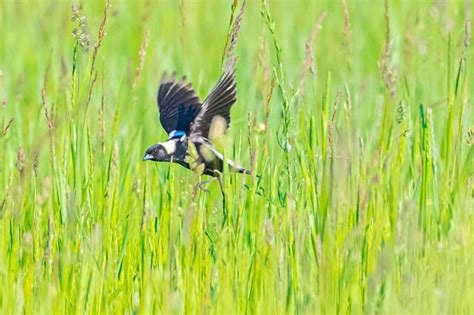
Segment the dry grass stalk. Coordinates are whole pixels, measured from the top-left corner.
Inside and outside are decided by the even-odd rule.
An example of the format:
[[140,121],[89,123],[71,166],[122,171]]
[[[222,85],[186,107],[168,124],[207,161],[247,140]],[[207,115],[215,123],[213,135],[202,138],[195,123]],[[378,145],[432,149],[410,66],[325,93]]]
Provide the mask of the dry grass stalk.
[[267,54],[267,44],[265,38],[264,29],[263,31],[259,38],[259,42],[260,44],[257,51],[255,61],[256,65],[259,66],[264,67],[265,65],[266,58]]
[[143,40],[140,46],[139,53],[139,63],[135,71],[134,80],[132,86],[133,90],[135,90],[137,82],[139,81],[144,65],[146,53],[146,50],[148,46],[148,30],[145,30]]
[[265,97],[263,105],[264,111],[264,122],[265,134],[269,128],[268,127],[268,123],[271,110],[270,103],[273,93],[274,88],[276,84],[275,80],[274,76],[268,88],[268,90]]
[[344,85],[345,98],[344,107],[345,112],[346,120],[350,120],[349,119],[351,113],[352,105],[350,91],[347,82],[345,82]]
[[[255,59],[255,68],[261,68],[263,73],[262,81],[264,84],[267,83],[270,77],[270,69],[269,65],[270,63],[268,60],[268,49],[267,42],[265,39],[265,29],[263,29],[262,33],[260,36],[259,40],[260,46],[259,44]],[[257,88],[261,88],[260,84]]]
[[[255,151],[253,147],[251,136],[251,132],[249,132],[247,136],[248,148],[249,148],[250,156],[250,162],[251,162],[250,166],[250,170],[253,172],[255,169],[255,160],[256,162],[255,155]],[[255,118],[253,117],[251,112],[248,113],[247,122],[247,127],[249,131],[251,131],[255,129]]]
[[464,45],[467,49],[470,45],[471,41],[471,10],[472,10],[471,6],[471,2],[470,0],[466,0],[465,5],[466,18],[465,19],[465,32]]
[[184,0],[180,0],[179,3],[179,8],[181,21],[181,25],[184,30],[186,23],[186,17],[185,13],[186,11],[185,2]]
[[334,156],[333,147],[334,147],[333,143],[334,137],[333,133],[338,106],[339,98],[339,90],[337,90],[335,99],[334,103],[334,107],[331,119],[328,122],[328,127],[327,125],[328,133],[328,144],[331,151],[331,156]]
[[350,66],[350,60],[352,55],[351,46],[351,36],[350,17],[348,3],[347,4],[348,0],[342,0],[344,19],[344,25],[343,29],[344,39],[345,40],[344,45],[346,49],[348,57],[348,63]]
[[142,17],[143,40],[142,41],[140,45],[139,54],[139,62],[135,70],[134,79],[132,86],[132,89],[135,90],[138,82],[141,76],[141,74],[143,70],[146,54],[146,50],[148,46],[148,40],[149,32],[145,25],[149,19],[151,10],[150,5],[151,7],[150,1],[147,1],[146,6],[145,13]]
[[230,16],[228,30],[225,45],[223,51],[221,63],[224,64],[224,61],[227,55],[228,48],[231,35],[231,31],[234,19],[234,14],[237,7],[238,2],[237,0],[233,0],[232,4],[231,5],[231,12]]
[[42,105],[45,112],[45,116],[47,120],[48,125],[48,129],[51,136],[54,128],[54,116],[52,110],[53,109],[48,108],[47,103],[47,88],[48,80],[49,76],[50,64],[48,64],[45,71],[44,80],[43,86],[41,90]]
[[259,126],[254,126],[254,130],[258,133],[262,133],[266,134],[268,127],[268,121],[270,113],[270,102],[273,92],[275,85],[275,79],[274,77],[270,80],[271,71],[269,66],[270,64],[268,53],[268,49],[267,42],[265,39],[265,27],[259,39],[259,44],[257,52],[255,59],[255,69],[262,68],[262,80],[260,84],[258,84],[258,89],[261,90],[263,101],[263,105],[264,113],[263,122],[258,125]]
[[3,128],[2,133],[2,137],[7,135],[8,132],[13,123],[14,119],[12,119],[14,118],[10,119],[6,126]]
[[54,217],[52,212],[52,208],[51,207],[50,213],[48,217],[48,221],[47,236],[45,250],[44,248],[43,261],[44,263],[50,265],[53,263],[52,258],[52,252],[54,233]]
[[33,166],[33,170],[36,178],[37,177],[38,177],[39,160],[39,153],[36,153],[34,156]]
[[6,186],[5,188],[4,186],[4,194],[5,192],[4,198],[0,206],[1,213],[5,213],[4,212],[7,206],[7,203],[11,194],[12,180],[12,176],[11,172]]
[[97,79],[98,74],[96,70],[95,72],[91,82],[88,95],[87,102],[86,104],[88,105],[90,103],[92,95],[93,89],[95,85],[95,83]]
[[[98,36],[97,41],[94,46],[93,57],[92,56],[91,75],[93,72],[94,68],[98,51],[106,34],[105,30],[105,26],[107,21],[109,10],[111,6],[110,0],[107,0],[104,10],[103,17],[101,22],[99,26]],[[91,89],[92,91],[92,87],[91,85]]]
[[151,6],[151,0],[147,0],[145,4],[145,12],[142,17],[141,19],[142,25],[143,28],[144,26],[147,22],[150,17],[152,11]]
[[98,111],[98,113],[99,127],[97,132],[98,134],[98,138],[101,144],[102,152],[104,155],[105,153],[105,122],[104,118],[105,100],[105,72],[103,67],[102,70],[102,81],[101,79],[102,91],[100,107]]
[[[240,30],[241,22],[245,11],[246,1],[244,0],[242,3],[240,10],[233,24],[229,34],[227,35],[228,41],[227,39],[228,44],[226,44],[223,55],[223,60],[227,57],[228,60],[234,56],[234,50],[237,43],[238,37]],[[231,15],[233,16],[235,8],[234,5],[236,1],[233,2]],[[232,22],[232,17],[231,20]]]
[[181,46],[184,53],[184,31],[186,27],[186,13],[185,0],[180,0],[179,3],[179,8],[182,31],[180,33],[180,40]]
[[92,77],[90,83],[87,101],[86,106],[88,106],[91,100],[92,95],[96,80],[98,75],[97,71],[94,73],[97,54],[100,47],[106,34],[105,27],[111,6],[110,0],[107,0],[104,10],[102,20],[99,26],[97,42],[94,44],[94,48],[91,67],[90,73]]
[[24,169],[25,159],[24,151],[22,146],[20,146],[17,152],[17,157],[15,167],[16,165],[16,168],[20,174],[20,177],[23,177],[24,173]]
[[258,85],[258,89],[261,90],[263,101],[264,115],[263,122],[259,125],[258,131],[263,131],[266,135],[266,131],[268,126],[268,120],[270,113],[270,108],[269,104],[272,96],[274,85],[275,87],[275,79],[274,77],[270,80],[271,71],[269,66],[270,64],[268,53],[267,41],[265,39],[265,30],[264,28],[259,40],[260,44],[256,55],[255,64],[255,69],[262,68],[262,80]]
[[41,91],[42,105],[44,110],[44,114],[47,122],[48,128],[48,132],[50,140],[50,154],[52,161],[54,160],[56,155],[55,140],[55,136],[54,132],[56,123],[56,119],[53,112],[52,108],[49,108],[47,104],[47,88],[49,72],[50,68],[50,64],[48,64],[45,71],[44,80],[43,86]]
[[299,91],[298,104],[301,100],[303,98],[306,79],[308,72],[315,73],[314,56],[313,46],[317,36],[317,31],[322,27],[322,23],[326,15],[326,12],[323,12],[319,17],[317,21],[314,25],[312,29],[310,37],[306,43],[305,56],[300,77],[299,84]]
[[384,4],[385,10],[384,18],[385,16],[386,27],[385,42],[381,58],[379,62],[379,68],[381,72],[382,79],[383,79],[392,99],[394,99],[396,94],[396,88],[395,83],[397,74],[396,73],[396,68],[390,64],[390,59],[392,55],[392,47],[390,26],[389,11],[388,0],[385,0]]

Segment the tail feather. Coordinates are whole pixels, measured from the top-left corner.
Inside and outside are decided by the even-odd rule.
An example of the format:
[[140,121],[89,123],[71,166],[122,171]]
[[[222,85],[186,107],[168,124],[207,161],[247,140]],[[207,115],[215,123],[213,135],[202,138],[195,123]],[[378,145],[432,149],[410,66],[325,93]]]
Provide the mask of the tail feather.
[[227,160],[228,165],[230,166],[233,171],[244,174],[251,175],[251,171],[248,170],[241,166],[237,164],[233,161],[231,160]]
[[[226,159],[227,163],[233,171],[244,174],[251,175],[251,171],[248,170],[237,164],[233,161],[229,159]],[[224,157],[222,154],[212,147],[210,147],[211,151],[215,154],[216,157],[222,161],[224,161]]]
[[247,174],[247,175],[251,175],[252,173],[251,171],[246,169],[242,167],[238,167],[237,170],[238,173]]

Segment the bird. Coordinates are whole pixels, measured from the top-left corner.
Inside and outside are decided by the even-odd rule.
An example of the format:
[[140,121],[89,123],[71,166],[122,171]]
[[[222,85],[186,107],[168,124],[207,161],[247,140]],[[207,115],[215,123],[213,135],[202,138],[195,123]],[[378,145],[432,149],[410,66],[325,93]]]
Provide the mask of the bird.
[[146,151],[143,157],[143,161],[168,162],[176,163],[188,169],[193,170],[202,174],[217,177],[223,172],[224,165],[228,165],[229,169],[235,172],[245,174],[251,174],[251,172],[231,160],[225,159],[223,154],[217,151],[212,142],[212,129],[214,125],[220,125],[223,133],[230,127],[230,111],[236,100],[235,57],[228,60],[218,81],[205,100],[201,103],[192,86],[184,75],[179,81],[174,73],[169,77],[165,71],[161,79],[157,97],[157,101],[161,124],[168,135],[168,140],[150,146]]

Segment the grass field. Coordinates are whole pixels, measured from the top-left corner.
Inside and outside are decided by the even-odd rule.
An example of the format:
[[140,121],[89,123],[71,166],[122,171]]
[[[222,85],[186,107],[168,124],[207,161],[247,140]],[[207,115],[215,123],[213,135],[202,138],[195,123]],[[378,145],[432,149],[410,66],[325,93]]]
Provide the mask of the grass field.
[[347,0],[275,1],[247,1],[236,48],[238,100],[232,110],[232,126],[216,147],[262,177],[223,173],[227,215],[224,225],[222,196],[217,181],[193,195],[195,185],[206,178],[174,164],[141,162],[145,148],[168,137],[159,123],[155,97],[163,70],[186,74],[202,100],[219,78],[230,29],[241,9],[241,1],[110,1],[82,1],[80,5],[65,1],[1,0],[0,133],[0,313],[54,314],[67,313],[264,313],[474,313],[474,75],[471,31],[472,1]]

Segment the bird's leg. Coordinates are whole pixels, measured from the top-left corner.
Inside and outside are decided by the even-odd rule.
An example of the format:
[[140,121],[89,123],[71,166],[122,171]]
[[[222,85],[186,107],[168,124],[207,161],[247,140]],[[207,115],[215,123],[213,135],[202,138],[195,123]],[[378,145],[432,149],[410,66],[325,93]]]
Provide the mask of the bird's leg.
[[227,220],[227,213],[226,202],[226,198],[222,181],[221,174],[220,172],[215,172],[216,178],[218,180],[222,196],[223,212],[223,217],[224,215],[222,226],[224,226]]
[[212,178],[200,182],[195,185],[193,192],[193,196],[195,196],[199,188],[205,192],[209,192],[209,190],[204,187],[202,187],[206,184],[207,184],[216,179],[217,178]]

